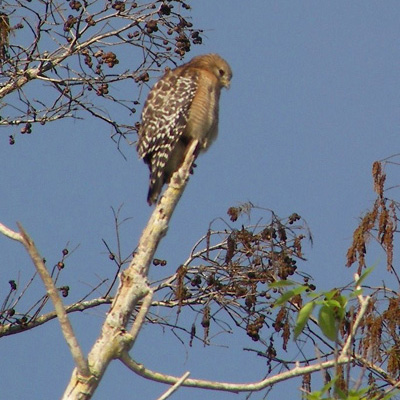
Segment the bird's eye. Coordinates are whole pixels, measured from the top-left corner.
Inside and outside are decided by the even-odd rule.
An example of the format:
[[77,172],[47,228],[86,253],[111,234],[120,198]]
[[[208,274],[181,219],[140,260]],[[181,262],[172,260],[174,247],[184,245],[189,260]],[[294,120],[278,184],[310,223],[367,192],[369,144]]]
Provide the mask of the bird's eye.
[[219,69],[219,73],[222,78],[225,74],[225,71],[223,69]]

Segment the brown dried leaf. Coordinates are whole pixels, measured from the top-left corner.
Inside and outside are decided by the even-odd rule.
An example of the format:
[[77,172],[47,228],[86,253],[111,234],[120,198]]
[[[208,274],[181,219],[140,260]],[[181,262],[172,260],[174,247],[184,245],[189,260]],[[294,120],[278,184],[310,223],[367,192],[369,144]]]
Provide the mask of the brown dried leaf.
[[177,285],[175,291],[175,295],[179,303],[179,309],[180,309],[183,303],[183,301],[186,297],[186,290],[184,284],[184,279],[186,275],[187,271],[187,268],[182,265],[177,269]]
[[209,335],[210,321],[210,308],[207,306],[205,306],[203,310],[203,315],[201,323],[204,329],[204,341],[206,344]]
[[365,264],[366,244],[369,238],[371,230],[374,228],[378,214],[378,204],[376,201],[372,211],[366,213],[362,219],[359,225],[355,230],[353,234],[353,242],[349,249],[348,249],[346,258],[347,258],[346,266],[349,267],[358,260],[359,264],[358,272],[360,275]]
[[386,178],[386,174],[383,173],[381,163],[377,161],[376,160],[373,164],[372,173],[374,181],[374,190],[378,195],[381,198],[383,198],[384,190],[384,185]]
[[227,247],[225,259],[225,263],[228,264],[230,263],[234,255],[234,254],[236,247],[236,242],[234,238],[233,237],[233,233],[232,233],[228,236],[227,241]]

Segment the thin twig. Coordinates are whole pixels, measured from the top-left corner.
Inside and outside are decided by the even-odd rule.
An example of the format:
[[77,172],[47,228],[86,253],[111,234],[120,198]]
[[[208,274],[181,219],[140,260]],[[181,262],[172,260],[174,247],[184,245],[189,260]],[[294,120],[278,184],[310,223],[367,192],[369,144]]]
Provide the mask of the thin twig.
[[[30,321],[23,325],[15,324],[9,324],[0,326],[0,337],[16,334],[22,332],[30,331],[29,330],[44,324],[49,321],[58,317],[55,311],[50,312],[42,315]],[[65,307],[66,313],[79,312],[105,304],[110,304],[112,300],[111,298],[97,298],[92,300],[75,303]]]

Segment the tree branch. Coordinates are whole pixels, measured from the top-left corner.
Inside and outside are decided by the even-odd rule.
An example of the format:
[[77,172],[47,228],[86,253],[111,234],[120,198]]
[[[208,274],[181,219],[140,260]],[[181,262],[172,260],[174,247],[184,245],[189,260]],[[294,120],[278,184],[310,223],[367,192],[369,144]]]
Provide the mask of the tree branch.
[[[259,391],[271,385],[296,377],[326,369],[332,368],[337,365],[336,359],[302,367],[296,367],[292,369],[254,383],[236,383],[222,382],[194,379],[186,379],[182,386],[214,390],[231,392],[235,393],[242,392]],[[146,368],[132,359],[126,351],[118,357],[124,365],[137,374],[147,379],[166,384],[175,384],[179,381],[180,377],[176,377],[152,371]],[[351,357],[344,357],[337,364],[343,364],[351,361]]]
[[0,233],[11,239],[18,241],[21,243],[23,243],[23,239],[21,234],[10,229],[4,225],[0,223]]
[[[338,358],[334,358],[325,362],[319,362],[315,364],[302,367],[297,365],[292,369],[254,383],[235,383],[221,382],[193,379],[187,379],[180,385],[192,387],[230,392],[259,391],[276,383],[291,379],[295,377],[335,367],[352,361],[356,359],[360,361],[361,359],[347,353],[358,328],[367,309],[369,297],[365,297],[359,296],[360,305],[360,309],[354,323],[351,333],[347,339],[343,348]],[[127,351],[121,354],[119,358],[130,370],[147,379],[168,384],[176,384],[180,378],[156,372],[146,369],[143,365],[138,363],[131,358]],[[375,366],[368,365],[371,369]]]
[[[42,325],[51,320],[57,317],[57,313],[53,311],[35,318],[23,325],[9,324],[0,326],[0,337],[16,334],[22,332],[27,331],[36,327]],[[88,309],[96,307],[103,304],[107,304],[111,303],[111,298],[99,298],[91,300],[75,303],[65,307],[66,314],[79,311],[80,312]]]
[[171,396],[181,385],[182,387],[183,382],[187,379],[190,374],[189,372],[186,372],[179,380],[162,395],[156,400],[164,400]]
[[[152,291],[148,283],[147,278],[149,267],[160,240],[165,236],[173,212],[183,192],[189,178],[192,165],[196,157],[197,141],[193,141],[187,152],[183,163],[179,170],[174,174],[165,192],[152,214],[141,236],[135,255],[127,269],[121,272],[118,290],[102,328],[100,336],[94,345],[88,356],[91,375],[89,379],[81,375],[78,369],[75,369],[62,399],[74,399],[85,400],[91,398],[111,360],[115,358],[120,358],[122,354],[127,353],[132,346],[151,303]],[[127,327],[133,311],[142,299],[144,308],[138,312],[138,322],[134,323],[131,332],[127,333]]]
[[[362,295],[358,295],[358,300],[360,304],[360,309],[355,320],[351,331],[342,349],[339,359],[342,357],[346,357],[350,352],[351,346],[357,330],[367,309],[370,300],[370,296],[363,297]],[[355,276],[355,282],[360,278],[357,273]],[[357,286],[354,290],[361,290],[361,287]]]
[[69,347],[75,363],[81,375],[86,377],[89,376],[89,367],[77,340],[73,330],[60,296],[46,267],[41,256],[35,246],[34,243],[23,228],[21,224],[18,225],[22,239],[21,243],[23,244],[31,258],[46,288],[46,290],[54,305],[57,316],[65,339]]
[[140,329],[144,322],[146,316],[152,304],[153,291],[150,287],[149,290],[147,294],[144,298],[143,302],[138,313],[135,318],[134,322],[131,328],[130,333],[132,337],[132,343],[136,339],[140,330]]

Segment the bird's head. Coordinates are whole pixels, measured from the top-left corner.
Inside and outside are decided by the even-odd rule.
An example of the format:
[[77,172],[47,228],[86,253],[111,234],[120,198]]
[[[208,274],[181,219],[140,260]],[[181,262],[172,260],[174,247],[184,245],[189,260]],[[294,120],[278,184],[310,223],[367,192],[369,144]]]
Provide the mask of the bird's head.
[[227,62],[223,58],[217,54],[204,54],[206,55],[201,55],[194,58],[192,60],[189,64],[201,67],[206,69],[210,71],[215,75],[219,82],[221,87],[229,89],[231,80],[233,75],[231,68]]

